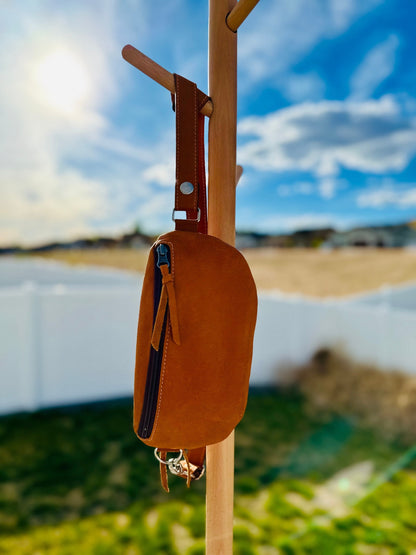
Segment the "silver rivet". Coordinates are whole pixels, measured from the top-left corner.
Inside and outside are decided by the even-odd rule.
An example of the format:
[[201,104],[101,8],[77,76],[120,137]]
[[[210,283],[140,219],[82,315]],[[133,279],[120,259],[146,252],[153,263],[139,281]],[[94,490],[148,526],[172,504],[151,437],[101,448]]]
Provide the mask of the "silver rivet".
[[194,192],[194,187],[192,183],[190,182],[183,182],[182,184],[181,182],[180,189],[181,193],[185,195],[188,195]]

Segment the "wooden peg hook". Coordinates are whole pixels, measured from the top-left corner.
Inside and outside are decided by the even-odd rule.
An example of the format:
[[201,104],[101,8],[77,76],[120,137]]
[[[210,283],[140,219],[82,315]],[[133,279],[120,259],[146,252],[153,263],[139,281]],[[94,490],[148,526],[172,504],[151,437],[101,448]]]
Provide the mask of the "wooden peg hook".
[[[173,74],[155,62],[153,60],[131,45],[126,45],[122,50],[122,55],[125,60],[172,93],[175,93],[175,83]],[[201,110],[201,113],[209,117],[211,116],[213,109],[212,101],[208,101]]]
[[240,26],[257,4],[260,0],[239,0],[227,16],[226,21],[227,27],[235,33]]

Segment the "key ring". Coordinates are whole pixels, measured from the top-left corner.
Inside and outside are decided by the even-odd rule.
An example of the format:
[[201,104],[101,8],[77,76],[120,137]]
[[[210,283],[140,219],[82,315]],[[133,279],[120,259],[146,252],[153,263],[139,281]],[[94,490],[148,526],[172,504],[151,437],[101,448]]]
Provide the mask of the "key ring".
[[158,453],[159,452],[159,448],[155,448],[154,453],[155,458],[162,464],[169,466],[170,464],[174,464],[179,463],[179,462],[182,458],[183,454],[183,450],[181,448],[179,451],[179,456],[175,458],[170,458],[170,459],[166,461],[161,459]]
[[[176,458],[171,458],[167,460],[163,460],[159,455],[159,448],[155,448],[154,453],[155,458],[162,464],[168,466],[169,471],[173,474],[177,476],[186,477],[188,472],[185,467],[181,463],[183,455],[183,449],[178,450],[179,454]],[[191,479],[197,481],[204,475],[205,469],[205,465],[198,467],[192,464],[190,465]]]
[[162,464],[167,465],[171,473],[176,475],[180,475],[182,471],[182,468],[180,464],[180,460],[181,460],[183,455],[183,451],[181,448],[179,451],[179,455],[175,458],[171,458],[165,461],[159,456],[159,449],[155,447],[154,454],[155,458]]

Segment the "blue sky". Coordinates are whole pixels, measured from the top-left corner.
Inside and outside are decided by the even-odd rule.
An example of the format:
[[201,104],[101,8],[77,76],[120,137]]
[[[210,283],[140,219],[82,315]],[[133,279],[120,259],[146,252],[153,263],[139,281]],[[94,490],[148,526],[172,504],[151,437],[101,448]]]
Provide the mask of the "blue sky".
[[[60,3],[49,0],[6,0],[0,4],[0,69],[2,77],[0,108],[0,244],[19,242],[29,244],[96,234],[116,234],[130,229],[137,221],[147,232],[156,233],[170,229],[174,176],[174,120],[169,93],[121,59],[121,48],[129,42],[171,71],[183,74],[207,91],[207,1],[194,0],[124,0],[95,0]],[[416,3],[411,0],[262,0],[239,30],[238,160],[246,170],[237,191],[237,228],[271,232],[288,232],[300,228],[329,226],[345,229],[354,225],[401,222],[416,218],[416,36],[414,29]]]

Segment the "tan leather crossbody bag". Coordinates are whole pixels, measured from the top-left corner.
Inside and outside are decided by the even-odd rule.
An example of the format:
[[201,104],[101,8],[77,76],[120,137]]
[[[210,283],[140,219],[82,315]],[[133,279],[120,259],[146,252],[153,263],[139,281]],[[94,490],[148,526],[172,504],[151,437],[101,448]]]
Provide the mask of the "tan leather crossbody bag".
[[[206,445],[216,443],[226,438],[242,418],[246,407],[257,306],[256,288],[249,268],[242,254],[235,248],[215,237],[207,235],[203,117],[199,110],[208,99],[194,84],[179,76],[175,76],[176,86],[175,98],[177,147],[175,199],[174,217],[177,229],[159,237],[151,249],[143,283],[138,326],[134,394],[134,431],[144,443],[155,448],[155,454],[161,464],[162,485],[168,490],[166,469],[187,479],[188,484],[202,475]],[[179,452],[175,458],[167,458],[167,452]],[[187,215],[185,219],[176,219],[180,210]]]

